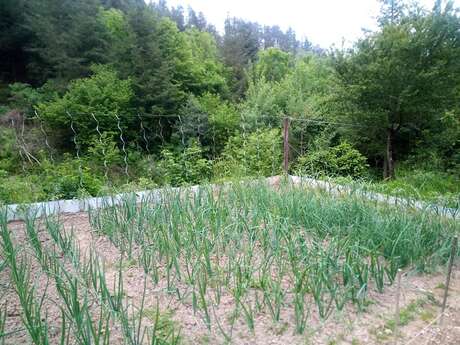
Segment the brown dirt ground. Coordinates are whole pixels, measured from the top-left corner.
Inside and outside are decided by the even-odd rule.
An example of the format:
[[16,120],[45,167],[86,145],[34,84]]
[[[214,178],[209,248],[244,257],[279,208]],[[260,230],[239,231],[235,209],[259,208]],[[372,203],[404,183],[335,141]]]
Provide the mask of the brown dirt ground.
[[[306,331],[303,335],[295,335],[294,314],[293,309],[288,296],[286,305],[281,314],[281,321],[275,325],[268,314],[256,314],[254,334],[250,332],[241,315],[231,329],[230,316],[233,310],[234,302],[230,294],[223,294],[221,303],[212,314],[211,331],[207,328],[202,316],[198,313],[194,314],[191,302],[180,303],[173,294],[168,293],[165,278],[156,287],[149,281],[147,285],[146,310],[154,310],[158,302],[162,314],[169,316],[181,333],[182,345],[217,344],[226,344],[226,342],[216,322],[228,333],[232,334],[231,344],[243,345],[256,344],[264,345],[339,344],[395,344],[437,344],[460,345],[460,267],[454,267],[448,303],[449,307],[441,327],[437,322],[443,293],[442,285],[446,279],[442,272],[421,276],[409,271],[403,274],[401,288],[401,310],[404,315],[405,325],[399,328],[399,335],[395,336],[395,331],[391,326],[394,315],[396,289],[395,285],[387,287],[382,295],[370,287],[369,292],[370,302],[365,311],[358,312],[354,306],[348,305],[340,312],[335,312],[325,321],[321,321],[313,307]],[[92,243],[106,263],[108,286],[112,286],[117,270],[116,264],[120,257],[120,253],[106,237],[102,237],[95,233],[90,226],[87,214],[61,216],[66,229],[73,228],[83,253],[87,252]],[[29,344],[27,333],[22,330],[20,318],[21,312],[16,296],[9,283],[8,270],[4,270],[0,275],[0,305],[8,304],[6,333],[19,331],[8,336],[6,344]],[[144,271],[134,264],[126,267],[124,278],[124,286],[127,297],[134,305],[139,305],[143,290],[144,278]],[[45,305],[50,323],[59,328],[59,309],[54,301],[58,299],[52,283],[48,288],[49,298]],[[41,290],[46,285],[47,277],[32,260],[33,270],[37,285]],[[18,243],[24,241],[23,222],[14,222],[9,225]],[[123,342],[115,329],[111,344],[120,344]],[[41,231],[41,239],[44,244],[51,240]],[[51,333],[52,344],[58,342],[56,334]],[[185,291],[187,287],[178,283],[179,290]],[[145,324],[153,322],[146,317]]]

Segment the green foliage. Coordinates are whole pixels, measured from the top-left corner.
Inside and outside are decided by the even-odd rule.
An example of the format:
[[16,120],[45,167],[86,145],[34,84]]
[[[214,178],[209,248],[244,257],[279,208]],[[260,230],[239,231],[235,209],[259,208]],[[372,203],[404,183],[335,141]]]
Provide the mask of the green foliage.
[[220,154],[229,138],[235,134],[239,128],[240,116],[235,105],[227,101],[222,100],[219,96],[207,93],[200,97],[200,103],[202,107],[208,115],[208,119],[211,129],[211,131],[208,136],[210,142],[210,146],[215,150],[214,154]]
[[24,42],[24,50],[29,52],[27,69],[29,73],[29,78],[40,85],[49,79],[55,79],[65,83],[73,79],[84,77],[90,72],[90,65],[105,63],[107,56],[107,33],[104,26],[98,19],[100,5],[98,0],[80,0],[68,1],[46,0],[28,0],[24,10],[25,21],[24,28],[33,38]]
[[258,176],[273,176],[279,174],[281,170],[282,152],[282,143],[280,131],[277,129],[259,129],[248,135],[245,133],[239,133],[238,135],[231,137],[226,145],[221,157],[215,164],[215,173],[217,177],[235,177]]
[[[384,166],[385,177],[393,176],[394,160],[406,161],[408,169],[426,170],[428,175],[414,182],[404,175],[389,190],[414,188],[425,197],[425,178],[436,189],[453,191],[435,181],[440,170],[447,181],[460,170],[460,124],[459,120],[460,70],[459,18],[451,3],[437,2],[432,11],[421,10],[417,5],[407,5],[400,1],[383,0],[378,30],[365,34],[352,49],[328,54],[312,46],[308,39],[300,43],[292,29],[284,30],[236,18],[227,18],[223,36],[201,14],[189,9],[187,17],[181,7],[169,8],[164,1],[147,6],[142,0],[5,0],[0,3],[0,53],[5,63],[0,65],[0,114],[11,112],[0,117],[0,169],[4,183],[12,184],[9,200],[28,198],[17,192],[20,186],[34,194],[29,199],[66,197],[112,191],[116,188],[169,184],[180,185],[218,178],[274,175],[280,172],[282,150],[279,129],[284,116],[292,118],[290,139],[293,166],[304,173],[359,178],[367,174],[367,161],[374,168]],[[9,130],[11,116],[25,117],[24,129]],[[75,156],[77,149],[82,161],[62,155],[65,151]],[[129,178],[125,173],[125,159],[122,144],[126,150]],[[54,190],[46,173],[58,180]],[[31,119],[37,109],[41,119]],[[51,167],[50,158],[56,161],[55,172]],[[27,151],[43,164],[33,162]],[[310,152],[297,160],[307,147]],[[77,173],[80,162],[85,169]],[[417,161],[430,162],[423,167]]]
[[415,147],[412,153],[407,160],[407,164],[423,168],[429,171],[434,169],[440,171],[444,170],[456,175],[460,169],[460,108],[446,112],[437,122],[436,126],[424,130],[421,134],[421,138],[415,143]]
[[229,137],[235,135],[239,127],[240,117],[235,106],[227,101],[223,101],[219,96],[215,94],[206,93],[202,96],[198,97],[190,95],[187,101],[180,111],[181,118],[176,124],[176,140],[179,142],[187,142],[188,140],[198,138],[203,146],[209,146],[212,150],[213,157],[221,153]]
[[[71,83],[67,92],[61,97],[49,102],[42,103],[37,106],[37,110],[46,123],[52,128],[64,132],[67,136],[67,140],[72,140],[73,136],[71,129],[71,119],[69,113],[73,119],[75,128],[78,129],[78,140],[80,145],[88,145],[92,137],[98,134],[96,130],[97,123],[101,132],[109,131],[113,133],[118,131],[115,115],[118,114],[122,119],[122,124],[125,128],[132,118],[122,116],[129,114],[131,103],[134,96],[130,80],[121,80],[113,70],[106,66],[99,65],[92,68],[94,74],[90,77],[76,80]],[[97,121],[92,117],[92,113],[96,117]]]
[[278,82],[285,78],[287,74],[291,72],[293,60],[292,54],[284,52],[282,50],[275,48],[269,48],[260,52],[259,51],[258,59],[257,63],[255,67],[255,75],[258,80],[262,79],[262,78],[269,82]]
[[[264,78],[258,79],[250,83],[245,103],[242,110],[247,118],[255,118],[262,115],[267,116],[289,116],[299,118],[318,118],[323,119],[327,117],[331,118],[335,111],[339,111],[340,107],[336,101],[337,97],[342,91],[340,87],[332,65],[328,59],[311,56],[304,56],[296,59],[292,68],[286,73],[281,74],[283,76],[279,81],[271,82]],[[254,68],[256,70],[269,68],[259,66],[260,61]]]
[[[41,166],[30,172],[26,175],[18,175],[11,177],[4,170],[0,170],[0,203],[26,203],[47,200],[70,199],[87,196],[97,196],[102,189],[104,182],[102,176],[99,175],[84,162],[76,160],[69,156],[65,156],[63,162],[55,163],[45,160],[41,161]],[[80,163],[82,167],[80,171]]]
[[191,67],[192,69],[194,84],[190,90],[197,94],[201,94],[204,92],[226,95],[229,93],[226,78],[227,71],[224,65],[220,60],[216,40],[210,33],[200,31],[196,29],[190,29],[185,32],[185,38],[191,51],[192,55]]
[[43,190],[40,178],[34,175],[22,176],[8,176],[5,170],[0,170],[0,205],[5,204],[24,203],[28,203],[43,200],[47,200],[52,197]]
[[333,119],[337,116],[337,112],[341,112],[343,107],[348,103],[342,101],[338,104],[337,98],[343,91],[331,62],[329,58],[322,58],[311,55],[308,55],[297,60],[292,71],[283,81],[280,86],[280,97],[282,101],[281,105],[286,115],[304,118],[318,118],[326,120]]
[[299,157],[294,167],[294,171],[298,174],[303,175],[307,174],[308,175],[318,176],[319,175],[332,177],[343,176],[348,176],[354,178],[361,178],[367,175],[368,169],[369,167],[364,156],[350,144],[346,142],[342,142],[337,146],[310,152],[303,156]]
[[[102,188],[103,183],[103,179],[95,174],[88,166],[77,160],[67,156],[62,162],[56,165],[48,161],[42,162],[42,167],[43,171],[40,175],[43,180],[42,184],[44,192],[53,199],[71,199],[89,195],[96,196]],[[81,171],[79,165],[82,164]]]
[[128,38],[129,34],[129,28],[126,21],[125,17],[122,11],[114,8],[111,8],[106,10],[103,9],[99,11],[98,15],[99,15],[98,19],[104,26],[108,32],[111,37],[113,43],[118,40],[122,41]]
[[15,136],[14,129],[9,129],[0,127],[0,140],[1,144],[0,155],[0,171],[4,171],[12,173],[17,172],[20,166],[20,158]]
[[[132,79],[135,93],[137,98],[136,105],[144,111],[155,114],[175,114],[186,96],[186,85],[192,80],[190,71],[191,65],[191,52],[186,46],[186,41],[171,21],[159,18],[156,14],[146,9],[139,8],[127,14],[127,19],[132,35],[129,44],[120,43],[122,60],[115,55],[114,64],[123,77]],[[125,50],[131,45],[132,49]]]
[[415,10],[406,14],[398,14],[398,20],[389,20],[376,32],[370,34],[358,42],[356,49],[350,51],[346,54],[338,54],[336,61],[336,69],[355,106],[355,110],[345,114],[344,120],[361,125],[349,131],[353,141],[359,143],[359,148],[370,158],[385,159],[383,166],[386,177],[393,177],[394,157],[403,157],[408,154],[424,131],[431,130],[439,134],[439,121],[445,112],[454,106],[458,91],[460,68],[460,42],[458,38],[460,19],[449,4],[444,11],[434,11],[430,13]]
[[30,85],[21,83],[14,83],[14,84],[9,85],[10,100],[9,98],[10,107],[23,111],[30,114],[33,106],[43,99],[42,98],[37,90],[31,87]]
[[203,150],[199,143],[195,140],[193,140],[181,151],[173,151],[165,148],[161,153],[162,159],[158,164],[158,168],[160,172],[164,183],[174,186],[177,186],[198,184],[209,180],[211,172],[211,162],[204,158],[203,157]]
[[422,168],[405,164],[398,167],[396,171],[397,179],[372,184],[372,189],[379,192],[400,197],[427,201],[436,203],[450,207],[459,207],[460,203],[460,179],[458,175],[449,174],[442,171],[430,169],[422,166]]
[[105,132],[100,136],[94,136],[90,143],[88,150],[88,154],[87,158],[97,164],[106,163],[108,167],[113,167],[118,164],[122,163],[121,153],[114,138],[117,133]]

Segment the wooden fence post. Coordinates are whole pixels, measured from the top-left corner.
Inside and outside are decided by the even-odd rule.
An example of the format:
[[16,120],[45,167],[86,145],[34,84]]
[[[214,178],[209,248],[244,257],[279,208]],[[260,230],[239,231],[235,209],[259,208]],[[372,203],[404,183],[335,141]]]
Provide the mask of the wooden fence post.
[[401,269],[398,269],[397,276],[397,290],[396,294],[395,313],[395,317],[394,338],[394,344],[397,345],[398,341],[399,334],[400,314],[400,305],[401,285],[401,277],[402,273]]
[[285,116],[283,125],[284,129],[284,160],[283,169],[285,174],[288,175],[289,165],[289,118]]
[[446,309],[448,293],[450,282],[453,264],[454,263],[454,259],[457,253],[458,242],[458,238],[456,235],[453,240],[452,244],[450,257],[449,261],[447,274],[444,294],[440,319],[439,324],[442,325],[444,317],[445,309]]

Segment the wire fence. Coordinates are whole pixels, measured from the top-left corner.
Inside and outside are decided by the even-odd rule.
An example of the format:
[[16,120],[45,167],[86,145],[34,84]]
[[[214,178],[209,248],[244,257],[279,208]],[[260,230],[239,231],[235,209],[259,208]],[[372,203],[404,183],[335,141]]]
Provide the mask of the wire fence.
[[[212,154],[210,158],[216,159],[218,154],[216,134],[218,130],[216,123],[207,121],[206,115],[194,119],[196,123],[186,122],[184,115],[131,113],[125,114],[97,114],[91,113],[85,114],[66,111],[68,123],[59,128],[49,128],[41,115],[36,110],[33,117],[10,119],[10,127],[14,130],[17,149],[24,164],[40,164],[39,160],[28,146],[27,140],[29,136],[25,135],[26,121],[28,128],[33,127],[39,128],[42,138],[42,145],[46,150],[50,161],[55,162],[55,152],[59,150],[50,136],[51,132],[61,130],[70,134],[74,152],[78,160],[82,154],[82,132],[79,127],[95,136],[102,143],[103,133],[117,129],[117,143],[124,155],[125,164],[127,159],[126,148],[132,144],[149,154],[155,152],[170,140],[173,131],[177,130],[182,147],[186,147],[189,140],[193,138],[199,140],[208,134],[210,141],[206,143]],[[285,123],[285,119],[289,119],[290,132],[289,151],[291,157],[303,155],[306,151],[309,126],[337,126],[351,128],[363,128],[363,125],[341,122],[326,121],[313,118],[277,116],[271,115],[261,115],[249,117],[241,113],[238,129],[243,140],[243,150],[247,145],[249,135],[258,129],[278,129],[281,135]],[[257,157],[260,157],[261,142],[256,136]],[[111,126],[101,125],[101,117],[105,123],[112,122]],[[124,172],[129,177],[129,166]],[[280,146],[283,140],[280,135]]]
[[[182,115],[133,113],[125,114],[116,114],[74,113],[67,111],[65,117],[68,121],[58,126],[50,126],[42,114],[36,111],[32,117],[17,116],[9,119],[9,127],[13,130],[15,145],[20,158],[23,174],[35,166],[40,166],[44,158],[53,164],[58,163],[64,146],[72,153],[78,165],[79,186],[84,188],[84,171],[91,171],[87,158],[89,138],[98,143],[101,149],[99,162],[105,183],[111,185],[111,168],[105,140],[109,137],[114,142],[121,156],[121,165],[119,170],[127,183],[134,180],[139,174],[130,156],[133,150],[154,158],[153,162],[161,160],[162,149],[174,148],[184,162],[183,167],[186,182],[191,179],[189,170],[194,168],[193,163],[187,159],[187,148],[193,140],[201,144],[205,158],[212,162],[218,162],[227,158],[233,159],[226,173],[231,174],[236,171],[235,160],[240,166],[239,177],[265,177],[291,173],[317,179],[318,175],[311,171],[305,172],[295,166],[299,158],[308,156],[315,133],[328,128],[334,130],[340,129],[366,128],[363,124],[329,121],[305,116],[299,117],[292,117],[265,115],[250,116],[242,112],[237,124],[230,130],[226,129],[227,124],[211,121],[207,114],[186,116]],[[396,198],[390,195],[375,194],[374,186],[361,181],[357,183],[349,182],[346,187],[347,193],[360,195],[367,198],[412,208],[426,209],[439,214],[451,214],[454,218],[460,215],[460,200],[451,199],[428,203],[423,203],[415,198]],[[343,193],[345,187],[330,182],[325,189],[337,193]],[[234,141],[238,151],[229,150],[224,158],[225,148],[233,138],[239,139]],[[276,131],[276,136],[263,137],[269,131]],[[65,133],[57,141],[56,132]],[[30,135],[33,128],[38,135]],[[228,157],[234,155],[239,157]]]
[[[109,153],[104,145],[105,135],[110,134],[122,156],[122,173],[128,182],[136,176],[135,166],[131,166],[130,151],[133,147],[147,155],[154,155],[161,159],[161,150],[170,144],[179,146],[180,155],[186,164],[184,173],[188,178],[189,170],[186,150],[191,140],[195,140],[208,147],[207,158],[213,161],[221,159],[224,144],[228,142],[236,133],[226,133],[222,139],[219,125],[204,118],[194,118],[192,123],[182,115],[124,114],[78,114],[66,112],[68,123],[61,129],[70,135],[64,139],[69,143],[78,167],[79,183],[83,188],[83,173],[87,169],[85,157],[88,148],[83,146],[88,140],[88,135],[83,132],[89,130],[102,149],[101,163],[105,180],[110,181]],[[269,168],[262,174],[272,176],[292,172],[292,167],[298,158],[309,154],[311,126],[319,126],[364,127],[356,124],[325,121],[316,119],[274,116],[264,116],[250,117],[243,113],[238,122],[237,131],[239,138],[238,146],[241,151],[241,161],[244,177],[254,173],[253,167],[260,168],[260,163],[263,159]],[[23,172],[27,173],[28,169],[41,165],[43,157],[53,163],[58,163],[62,144],[56,141],[52,134],[55,129],[50,128],[38,112],[31,118],[18,117],[10,119],[9,125],[14,135],[14,139]],[[415,208],[457,218],[459,214],[459,207],[446,207],[438,204],[424,203],[408,198],[398,198],[388,195],[376,194],[361,183],[345,186],[329,181],[319,181],[311,177],[302,177],[295,181],[313,188],[323,189],[332,194],[341,195],[345,193],[377,202],[390,203],[400,207]],[[426,326],[405,343],[412,344],[419,342],[422,338],[428,342],[441,333],[443,327],[439,322],[452,310],[447,307],[439,311]],[[403,300],[407,294],[430,296],[427,291],[415,286],[406,279],[410,272],[403,275],[400,290]],[[260,133],[264,131],[276,131],[275,140],[266,140]],[[28,133],[34,127],[40,135],[39,141]],[[39,158],[35,151],[36,146],[44,149]],[[85,120],[85,126],[81,124],[82,116]]]

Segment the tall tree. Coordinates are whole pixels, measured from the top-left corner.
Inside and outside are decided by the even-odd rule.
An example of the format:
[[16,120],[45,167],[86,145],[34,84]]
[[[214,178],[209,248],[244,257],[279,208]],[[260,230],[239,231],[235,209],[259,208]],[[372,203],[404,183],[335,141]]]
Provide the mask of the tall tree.
[[292,55],[283,51],[279,49],[273,48],[269,48],[260,52],[259,55],[258,61],[254,68],[257,79],[263,78],[267,81],[272,82],[279,82],[286,77],[288,73],[292,70],[294,60]]
[[400,22],[404,15],[404,10],[405,10],[403,2],[400,0],[379,0],[381,4],[381,8],[379,20],[379,24],[382,26],[389,24],[396,24]]
[[97,19],[97,15],[100,9],[100,3],[96,0],[34,0],[27,3],[26,16],[26,28],[34,33],[34,38],[26,48],[31,54],[31,60],[28,67],[31,78],[41,84],[48,79],[52,78],[66,81],[88,75],[90,71],[91,64],[105,62],[106,43],[105,28]]
[[258,52],[261,47],[261,27],[256,23],[250,22],[235,18],[227,18],[225,22],[225,31],[222,44],[222,53],[226,64],[232,68],[233,74],[233,91],[237,98],[242,97],[247,87],[247,81],[245,73],[245,70],[251,62],[255,61]]
[[125,12],[126,12],[137,7],[142,7],[146,6],[144,0],[100,0],[101,4],[106,8],[108,9],[112,8],[121,10]]
[[128,53],[128,58],[116,62],[118,70],[122,71],[122,78],[131,77],[133,80],[133,85],[137,98],[137,106],[150,113],[160,114],[169,113],[173,113],[177,110],[178,105],[185,96],[180,87],[179,81],[174,79],[174,64],[172,59],[167,59],[165,51],[166,41],[171,38],[163,36],[161,26],[161,18],[149,9],[143,8],[129,13],[127,19],[130,27],[133,33],[133,39],[132,48]]
[[30,42],[31,38],[30,32],[24,28],[25,20],[25,14],[26,2],[23,0],[2,0],[0,3],[0,55],[2,61],[0,65],[0,79],[7,82],[22,81],[26,81],[26,66],[28,62],[28,55],[24,48]]
[[384,161],[383,168],[385,178],[394,178],[394,163],[402,148],[402,142],[408,143],[407,135],[411,133],[413,137],[419,136],[424,130],[433,126],[447,109],[451,109],[456,101],[456,95],[460,79],[460,20],[451,7],[447,7],[442,13],[423,13],[417,9],[395,22],[388,21],[378,32],[371,34],[359,42],[355,50],[337,59],[337,71],[356,103],[357,109],[351,117],[358,124],[366,129],[357,131],[361,142],[370,155],[379,156],[378,151],[383,152]]
[[205,17],[203,13],[202,12],[196,13],[192,7],[189,7],[188,10],[187,26],[191,28],[195,28],[201,31],[205,31],[207,28],[207,22]]
[[176,24],[180,31],[184,31],[186,27],[184,12],[184,10],[182,6],[177,6],[179,7],[172,7],[170,11],[170,17]]

